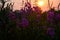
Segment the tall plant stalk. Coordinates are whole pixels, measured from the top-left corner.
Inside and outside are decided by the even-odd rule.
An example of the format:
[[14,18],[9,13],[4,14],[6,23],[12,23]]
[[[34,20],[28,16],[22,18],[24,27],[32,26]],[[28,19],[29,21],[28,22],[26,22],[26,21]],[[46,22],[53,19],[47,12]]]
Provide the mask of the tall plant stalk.
[[48,5],[49,9],[51,9],[53,5],[53,1],[50,5],[50,0],[48,0]]
[[58,6],[58,10],[59,10],[60,4],[59,2]]
[[48,0],[48,7],[51,8],[50,5],[50,1]]

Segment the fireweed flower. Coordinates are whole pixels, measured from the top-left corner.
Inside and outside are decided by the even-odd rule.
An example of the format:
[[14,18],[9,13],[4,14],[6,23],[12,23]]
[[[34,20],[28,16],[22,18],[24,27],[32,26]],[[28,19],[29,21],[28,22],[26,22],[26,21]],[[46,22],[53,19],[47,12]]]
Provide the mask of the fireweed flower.
[[12,12],[11,11],[8,15],[10,21],[11,19],[11,21],[15,20],[15,14]]
[[54,12],[53,11],[49,11],[47,14],[47,22],[52,23],[54,22],[54,18],[53,20],[54,16]]
[[55,13],[51,11],[47,13],[47,20],[49,20],[53,18],[54,14]]
[[60,14],[57,14],[55,18],[57,19],[55,20],[60,20]]
[[17,18],[16,23],[17,28],[21,27],[20,26],[20,20],[18,19]]
[[22,18],[21,23],[22,28],[23,27],[27,27],[29,23],[27,19],[26,18]]
[[47,30],[47,34],[50,35],[51,38],[53,38],[55,34],[55,29],[54,28],[50,28],[50,26]]
[[39,13],[37,16],[36,14],[36,22],[39,22],[40,21],[40,17],[41,17]]

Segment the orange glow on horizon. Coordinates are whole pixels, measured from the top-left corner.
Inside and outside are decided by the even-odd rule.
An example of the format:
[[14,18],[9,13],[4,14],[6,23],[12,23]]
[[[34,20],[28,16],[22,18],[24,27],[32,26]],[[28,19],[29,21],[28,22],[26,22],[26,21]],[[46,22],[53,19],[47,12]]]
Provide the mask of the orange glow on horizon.
[[43,1],[38,1],[37,4],[37,6],[41,7],[44,6],[45,2]]
[[[40,6],[42,10],[45,11],[49,10],[48,4],[48,0],[37,0],[36,1],[37,1],[36,4],[39,8]],[[22,7],[22,0],[13,0],[11,1],[15,3],[14,6],[14,10],[20,10]],[[55,7],[56,11],[57,9],[57,7],[60,2],[60,0],[50,0],[50,5],[53,1],[53,6],[51,7]],[[35,1],[35,0],[30,0],[32,1],[31,2],[32,6],[36,6],[34,5]],[[40,3],[40,1],[43,1],[43,3]],[[25,0],[24,0],[25,2],[27,1]]]

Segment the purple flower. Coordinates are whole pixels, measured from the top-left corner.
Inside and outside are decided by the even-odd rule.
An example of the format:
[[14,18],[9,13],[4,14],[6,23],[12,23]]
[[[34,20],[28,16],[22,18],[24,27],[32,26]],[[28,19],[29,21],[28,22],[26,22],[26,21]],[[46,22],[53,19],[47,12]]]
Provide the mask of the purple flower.
[[55,33],[55,29],[54,28],[50,28],[50,26],[47,30],[47,34],[49,34],[51,38],[52,36],[52,39]]
[[18,20],[17,18],[16,24],[17,28],[19,28],[21,23],[20,22],[19,18]]
[[27,27],[29,23],[27,19],[26,18],[22,18],[21,23],[22,28],[23,27]]
[[51,11],[47,13],[47,18],[51,18],[50,19],[54,16],[54,12]]
[[12,12],[11,12],[8,14],[9,20],[13,20],[12,21],[16,19],[14,18],[16,18],[14,13]]
[[56,20],[60,20],[60,14],[58,14],[57,16],[56,14],[56,18],[55,16]]
[[41,18],[40,14],[37,14],[36,16],[36,20],[35,18],[36,22],[38,22],[40,21],[40,16]]
[[52,22],[54,22],[54,18],[53,20],[54,16],[54,12],[53,11],[49,11],[47,14],[47,21],[51,23]]

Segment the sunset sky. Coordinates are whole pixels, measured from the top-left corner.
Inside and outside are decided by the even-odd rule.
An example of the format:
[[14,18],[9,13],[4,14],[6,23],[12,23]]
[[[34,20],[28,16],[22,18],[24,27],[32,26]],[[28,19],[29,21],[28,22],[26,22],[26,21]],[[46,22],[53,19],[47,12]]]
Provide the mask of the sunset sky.
[[[22,5],[22,0],[13,0],[11,1],[15,3],[14,6],[14,10],[16,10],[17,8],[17,10],[21,9]],[[44,2],[44,4],[45,5],[41,6],[41,8],[43,11],[48,10],[48,3],[47,5],[48,1],[47,3],[48,0],[42,0]],[[53,3],[53,7],[56,7],[57,10],[57,6],[60,2],[60,0],[50,0],[50,3],[54,2]],[[31,3],[32,5],[34,2],[34,0],[32,0]],[[42,1],[40,0],[38,0],[40,1]],[[26,1],[27,0],[25,0],[25,1]]]

